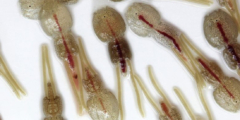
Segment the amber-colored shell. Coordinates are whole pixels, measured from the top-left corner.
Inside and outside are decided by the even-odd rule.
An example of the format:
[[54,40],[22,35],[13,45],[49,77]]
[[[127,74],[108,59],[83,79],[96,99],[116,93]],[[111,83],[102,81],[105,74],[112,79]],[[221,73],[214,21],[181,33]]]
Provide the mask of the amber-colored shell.
[[228,43],[235,43],[238,35],[238,30],[237,26],[238,26],[232,17],[224,11],[220,9],[214,11],[205,17],[204,24],[204,30],[205,36],[210,45],[216,48],[220,49],[224,47],[224,40],[223,36],[220,31],[217,25],[217,23],[220,23],[227,39],[228,39]]
[[[235,58],[226,47],[223,51],[223,57],[227,65],[232,69],[237,69],[237,64],[238,64],[236,60],[235,59]],[[231,45],[233,48],[235,52],[239,59],[240,57],[240,45],[237,43],[235,43]]]
[[123,36],[126,29],[125,23],[123,19],[119,13],[114,9],[109,7],[105,7],[95,12],[93,18],[93,24],[94,30],[99,39],[104,42],[106,41],[110,41]]
[[[54,39],[54,43],[55,49],[57,54],[60,59],[65,59],[67,58],[67,54],[68,54],[66,51],[66,49],[63,41],[62,36],[60,36]],[[66,34],[63,35],[67,44],[67,46],[71,54],[75,54],[78,53],[78,47],[76,42],[72,34],[70,33]]]
[[238,112],[236,111],[240,109],[240,83],[237,79],[233,78],[229,78],[227,77],[223,80],[222,81],[223,83],[229,91],[233,94],[234,98],[231,98],[227,91],[221,86],[220,86],[216,89],[214,91],[213,95],[215,100],[220,106],[226,110],[233,112]]
[[120,48],[120,49],[122,53],[123,57],[123,59],[131,59],[132,55],[130,48],[127,42],[124,38],[120,38],[122,39],[118,39],[117,42],[119,43],[117,46],[116,41],[113,41],[109,42],[108,47],[108,49],[111,61],[113,62],[111,63],[117,63],[119,62],[121,58],[119,56],[119,50],[117,48],[119,44]]

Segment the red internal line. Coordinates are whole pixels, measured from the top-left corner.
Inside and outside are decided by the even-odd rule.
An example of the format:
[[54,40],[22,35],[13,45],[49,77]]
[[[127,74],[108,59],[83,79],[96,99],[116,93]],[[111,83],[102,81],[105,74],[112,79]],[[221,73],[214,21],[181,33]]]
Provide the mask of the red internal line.
[[227,38],[222,26],[222,24],[218,22],[217,25],[218,28],[223,38],[225,43],[226,43],[228,51],[231,53],[234,59],[237,63],[237,64],[240,69],[240,59],[237,54],[233,47],[234,46],[229,45],[228,40],[229,42],[228,38]]
[[218,22],[217,21],[217,26],[223,38],[225,43],[228,44],[228,38],[227,38],[225,33],[222,27],[222,24]]
[[73,57],[68,47],[64,36],[62,32],[62,29],[59,23],[58,18],[56,14],[53,15],[53,16],[60,32],[61,34],[61,36],[63,40],[63,42],[67,55],[68,62],[73,73],[72,72],[74,80],[74,81],[78,89],[78,84],[79,86],[78,81],[77,77],[78,79],[78,77],[74,69],[74,62]]
[[138,16],[139,20],[140,20],[147,24],[147,25],[155,30],[159,33],[168,38],[172,41],[176,49],[181,53],[182,50],[181,49],[179,45],[176,41],[175,38],[174,38],[170,35],[166,33],[155,28],[154,28],[153,24],[152,24],[148,21],[145,19],[143,15],[140,15]]
[[222,86],[227,92],[231,98],[234,98],[233,94],[232,94],[222,82],[216,74],[205,64],[207,63],[203,63],[205,62],[200,59],[198,59],[199,63],[213,76]]
[[166,105],[164,102],[159,103],[161,104],[161,107],[164,112],[169,118],[169,119],[173,120]]
[[[95,87],[93,80],[92,81],[93,78],[88,69],[86,69],[86,72],[88,80],[90,80],[90,84],[91,84],[93,88],[96,93],[98,92],[96,88]],[[104,111],[105,114],[107,112],[101,98],[98,98],[102,107]]]
[[124,74],[126,71],[126,60],[124,58],[121,47],[117,38],[116,37],[115,33],[112,28],[107,19],[106,21],[108,26],[111,32],[115,39],[115,43],[117,50],[118,55],[119,57],[121,69],[121,70]]

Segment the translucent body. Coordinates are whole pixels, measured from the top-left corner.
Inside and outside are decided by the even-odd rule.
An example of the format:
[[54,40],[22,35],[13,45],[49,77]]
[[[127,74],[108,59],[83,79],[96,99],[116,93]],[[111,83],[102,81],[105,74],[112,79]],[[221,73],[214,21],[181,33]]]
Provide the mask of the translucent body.
[[226,42],[223,35],[222,34],[218,26],[218,24],[221,24],[223,31],[225,34],[226,39],[227,39],[229,44],[234,43],[237,41],[236,39],[238,35],[238,30],[237,26],[238,26],[235,22],[233,18],[225,12],[223,10],[219,9],[212,12],[210,14],[205,17],[204,24],[204,30],[205,36],[210,45],[218,49],[219,49],[223,48]]
[[116,120],[118,119],[119,111],[117,99],[115,97],[112,93],[104,89],[101,89],[98,93],[91,96],[87,102],[87,105],[89,113],[93,120]]
[[233,112],[238,112],[236,111],[240,109],[240,83],[237,79],[233,78],[230,78],[227,77],[221,81],[226,85],[226,86],[229,91],[234,95],[234,98],[230,98],[229,95],[225,89],[221,86],[220,86],[214,90],[214,94],[213,92],[214,98],[219,105],[226,110]]
[[217,67],[217,65],[212,63],[209,65],[203,64],[201,63],[203,68],[203,72],[201,72],[205,74],[202,74],[204,79],[214,86],[214,90],[213,95],[215,100],[219,106],[220,106],[226,110],[233,112],[235,112],[240,109],[240,83],[237,79],[233,78],[226,77],[221,71],[219,67]]
[[[226,48],[223,50],[223,57],[225,61],[229,68],[233,69],[237,69],[238,62],[236,61],[236,57],[232,55],[231,51],[228,50],[230,49]],[[234,47],[233,48],[237,56],[240,57],[240,45],[237,43],[234,44],[230,46]]]
[[177,46],[178,46],[178,41],[180,34],[174,27],[163,21],[162,21],[160,16],[156,9],[149,5],[142,3],[133,3],[128,9],[126,13],[127,22],[133,32],[140,36],[144,36],[142,37],[149,36],[155,38],[159,43],[168,48],[173,48]]
[[[119,13],[115,10],[114,9],[109,7],[105,7],[95,12],[93,18],[93,24],[94,30],[99,39],[104,42],[107,41],[112,41],[116,38],[119,38],[123,36],[126,29],[124,20],[123,19]],[[109,25],[111,25],[111,29],[109,29]]]
[[132,31],[136,33],[137,35],[145,37],[146,36],[150,36],[151,31],[152,33],[152,28],[148,25],[139,19],[139,15],[143,15],[147,21],[155,26],[158,26],[160,23],[160,19],[161,19],[160,15],[156,10],[156,9],[149,5],[141,3],[133,3],[128,9],[126,13],[126,16],[127,22],[129,25]]
[[53,37],[58,36],[56,37],[60,36],[65,33],[69,32],[71,29],[73,22],[72,23],[72,18],[70,13],[64,4],[60,3],[53,1],[55,2],[46,2],[43,7],[40,13],[40,20],[42,27],[46,34]]
[[[66,46],[65,48],[64,42],[62,38],[62,36],[58,36],[60,37],[56,37],[54,40],[54,44],[56,52],[59,58],[63,59],[67,59],[68,52],[66,50]],[[63,35],[65,39],[64,39],[69,49],[71,54],[75,54],[78,53],[78,47],[74,37],[71,33],[68,33]]]
[[[111,63],[116,63],[120,62],[120,60],[118,51],[117,46],[115,41],[111,41],[110,43],[109,41],[108,48],[108,49],[111,61],[113,62]],[[126,59],[131,59],[132,55],[128,44],[126,40],[122,38],[123,39],[119,39],[118,42],[120,47],[123,54],[123,58]]]
[[182,120],[181,116],[178,110],[174,108],[173,108],[169,110],[169,113],[170,117],[166,116],[167,115],[163,116],[161,116],[160,115],[159,120]]
[[118,102],[115,96],[102,85],[102,81],[101,78],[100,78],[92,67],[87,58],[82,44],[80,40],[79,39],[79,45],[80,51],[79,53],[81,57],[81,63],[83,72],[83,85],[89,96],[89,100],[88,98],[87,103],[88,112],[93,120],[118,120],[119,110]]

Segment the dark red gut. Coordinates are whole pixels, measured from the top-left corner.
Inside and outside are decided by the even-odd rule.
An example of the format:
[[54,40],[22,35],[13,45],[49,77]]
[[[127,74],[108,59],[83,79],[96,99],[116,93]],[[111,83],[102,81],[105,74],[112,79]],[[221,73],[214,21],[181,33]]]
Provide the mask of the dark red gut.
[[227,92],[231,98],[234,98],[233,94],[232,94],[222,82],[218,76],[211,70],[203,60],[199,59],[198,58],[198,62],[211,74],[222,86]]
[[240,59],[237,54],[233,47],[233,46],[228,43],[229,41],[227,37],[226,36],[225,32],[224,31],[221,23],[217,22],[217,26],[222,36],[224,41],[227,46],[228,52],[230,52],[232,55],[234,59],[237,63],[237,64],[240,69]]
[[159,103],[161,104],[161,107],[164,112],[169,119],[173,120],[170,114],[166,104],[163,102]]
[[78,77],[74,69],[74,62],[73,57],[68,47],[64,36],[62,32],[62,29],[59,23],[58,18],[56,14],[53,15],[55,21],[57,24],[59,31],[60,31],[63,42],[67,55],[67,59],[71,69],[73,73],[72,72],[74,80],[74,81],[77,87],[78,87],[78,80],[77,79]]
[[166,37],[170,39],[173,43],[176,49],[181,53],[182,50],[181,49],[179,45],[176,41],[175,38],[165,32],[159,30],[155,28],[154,29],[154,25],[150,23],[150,22],[145,19],[143,15],[140,15],[138,16],[139,20],[140,20],[147,24],[147,25],[155,30],[160,34],[161,34]]
[[122,51],[121,47],[119,43],[119,41],[116,36],[115,33],[112,28],[107,19],[106,21],[111,32],[115,39],[115,43],[117,51],[119,58],[121,69],[121,70],[124,74],[126,71],[126,61],[124,57],[124,55]]
[[74,63],[73,58],[70,51],[68,47],[64,36],[62,32],[62,29],[60,25],[56,14],[53,15],[53,16],[57,24],[62,37],[64,46],[67,54],[67,58],[72,69],[73,67],[74,69]]

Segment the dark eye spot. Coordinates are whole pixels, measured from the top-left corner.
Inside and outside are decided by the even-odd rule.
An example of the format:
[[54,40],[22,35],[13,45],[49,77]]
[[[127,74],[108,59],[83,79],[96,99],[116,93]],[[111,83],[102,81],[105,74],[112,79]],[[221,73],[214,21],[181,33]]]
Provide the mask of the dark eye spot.
[[31,7],[31,5],[28,6]]
[[103,17],[106,18],[106,16]]
[[138,15],[138,13],[135,13],[135,15]]

